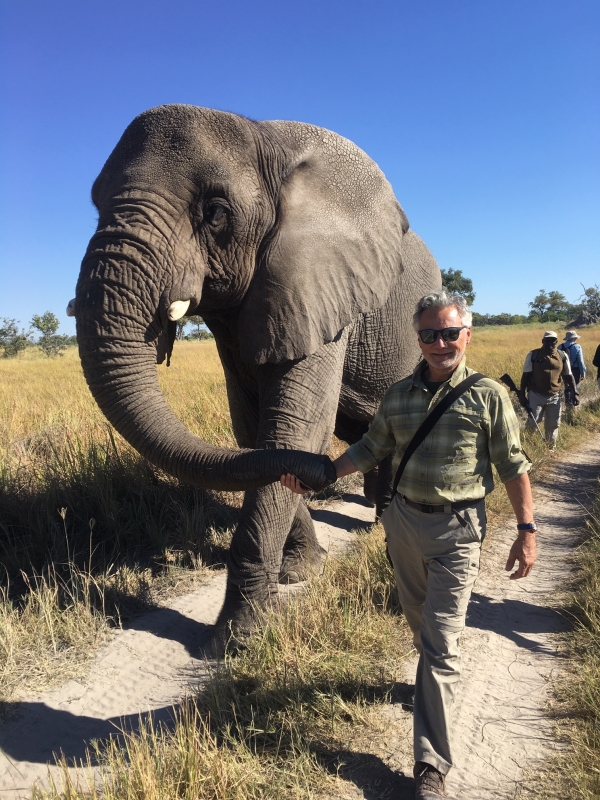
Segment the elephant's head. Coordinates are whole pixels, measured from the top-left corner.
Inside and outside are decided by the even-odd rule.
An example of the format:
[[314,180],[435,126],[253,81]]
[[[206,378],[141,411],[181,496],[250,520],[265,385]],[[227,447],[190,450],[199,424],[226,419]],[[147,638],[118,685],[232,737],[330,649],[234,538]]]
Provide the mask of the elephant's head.
[[176,319],[185,313],[209,316],[221,310],[235,314],[242,360],[256,364],[302,358],[333,338],[357,316],[383,304],[401,266],[401,243],[409,225],[386,179],[374,162],[348,140],[321,128],[294,122],[255,122],[235,115],[191,106],[174,105],[155,108],[137,117],[124,133],[93,186],[92,197],[99,214],[98,228],[83,259],[75,300],[78,342],[86,380],[105,415],[129,442],[152,461],[187,481],[220,488],[246,488],[266,482],[255,473],[267,468],[233,453],[208,446],[185,430],[168,409],[158,386],[155,365],[172,347]]

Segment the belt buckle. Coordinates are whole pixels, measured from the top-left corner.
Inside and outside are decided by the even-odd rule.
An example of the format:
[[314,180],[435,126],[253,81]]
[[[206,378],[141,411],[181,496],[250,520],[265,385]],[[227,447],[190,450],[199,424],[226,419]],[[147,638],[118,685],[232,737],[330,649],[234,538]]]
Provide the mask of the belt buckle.
[[427,513],[429,514],[434,513],[434,509],[433,505],[427,504],[421,504],[421,509],[423,513]]

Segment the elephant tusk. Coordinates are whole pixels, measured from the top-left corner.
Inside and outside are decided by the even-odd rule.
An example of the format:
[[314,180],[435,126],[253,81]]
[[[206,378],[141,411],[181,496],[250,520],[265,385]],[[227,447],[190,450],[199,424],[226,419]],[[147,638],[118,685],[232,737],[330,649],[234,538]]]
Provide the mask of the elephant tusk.
[[179,300],[180,301],[175,301],[169,306],[168,313],[168,318],[172,321],[176,321],[183,317],[187,311],[190,305],[190,300],[185,301]]
[[76,315],[75,307],[76,309],[76,298],[72,298],[69,302],[66,308],[66,312],[67,316],[72,317]]

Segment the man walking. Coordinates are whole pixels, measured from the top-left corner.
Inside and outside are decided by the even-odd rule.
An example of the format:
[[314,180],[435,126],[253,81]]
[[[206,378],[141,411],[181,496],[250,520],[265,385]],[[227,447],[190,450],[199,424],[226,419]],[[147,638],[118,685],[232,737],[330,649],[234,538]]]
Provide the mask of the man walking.
[[[577,344],[577,339],[580,338],[576,331],[571,330],[566,332],[563,343],[558,346],[558,350],[566,353],[569,359],[574,382],[576,389],[579,390],[579,383],[585,379],[586,369],[581,345]],[[565,386],[565,400],[567,405],[574,406],[573,397],[569,386]]]
[[[451,740],[452,707],[460,674],[459,641],[465,622],[467,606],[479,568],[480,552],[486,525],[484,496],[493,489],[492,463],[496,467],[516,514],[518,533],[505,566],[509,572],[518,561],[518,569],[509,577],[518,579],[529,575],[536,558],[535,522],[528,473],[530,464],[520,447],[519,424],[505,388],[485,377],[475,378],[469,388],[461,386],[466,378],[477,374],[466,366],[464,355],[471,336],[471,315],[463,297],[443,291],[427,295],[419,301],[413,320],[423,358],[411,376],[389,387],[367,433],[334,462],[338,478],[356,471],[367,472],[394,450],[396,469],[428,414],[452,392],[458,396],[408,458],[391,502],[382,517],[402,607],[420,655],[415,685],[414,715],[415,797],[419,800],[437,800],[444,795],[445,778],[452,765]],[[295,476],[283,475],[280,482],[300,495],[305,492]]]
[[597,378],[598,387],[600,390],[600,345],[598,345],[594,357],[592,364],[598,369]]
[[[579,405],[579,392],[574,381],[568,356],[557,348],[558,336],[555,331],[545,331],[542,340],[542,347],[528,352],[524,364],[519,398],[522,403],[527,402],[535,420],[539,425],[543,417],[546,438],[551,450],[555,450],[561,417],[561,378],[570,393],[573,407]],[[533,419],[529,418],[527,422],[528,429],[534,426]]]

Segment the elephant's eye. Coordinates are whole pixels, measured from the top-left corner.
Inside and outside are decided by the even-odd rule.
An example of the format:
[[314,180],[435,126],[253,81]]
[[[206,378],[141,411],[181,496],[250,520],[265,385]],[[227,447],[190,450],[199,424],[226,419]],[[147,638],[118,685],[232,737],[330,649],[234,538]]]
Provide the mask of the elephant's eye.
[[205,205],[203,216],[205,222],[216,232],[220,232],[226,227],[228,220],[228,215],[227,210],[223,204],[215,201],[211,201]]

